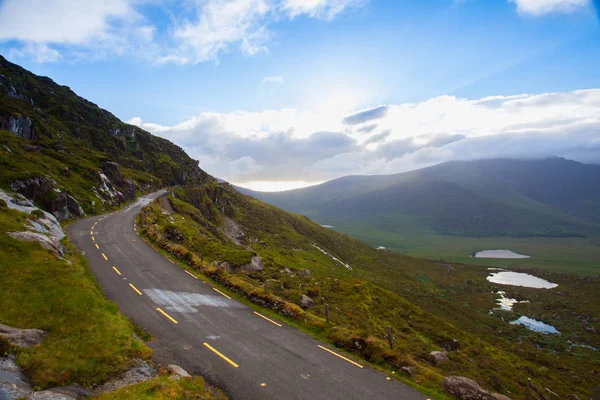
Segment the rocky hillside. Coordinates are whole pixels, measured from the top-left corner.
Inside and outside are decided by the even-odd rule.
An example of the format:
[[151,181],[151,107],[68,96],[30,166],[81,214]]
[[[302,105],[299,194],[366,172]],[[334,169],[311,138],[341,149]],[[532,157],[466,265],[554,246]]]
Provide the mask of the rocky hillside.
[[180,148],[167,140],[154,136],[139,128],[122,122],[111,113],[80,97],[66,86],[61,86],[48,78],[35,75],[0,56],[0,187],[21,193],[61,220],[104,209],[108,209],[135,197],[137,193],[176,184],[197,184],[212,179],[198,167],[198,162],[192,159]]

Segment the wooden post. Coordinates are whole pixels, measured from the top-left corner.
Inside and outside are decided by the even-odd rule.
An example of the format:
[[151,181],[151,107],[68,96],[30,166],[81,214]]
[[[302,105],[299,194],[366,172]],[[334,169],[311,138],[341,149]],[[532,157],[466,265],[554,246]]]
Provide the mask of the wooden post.
[[326,303],[325,306],[325,312],[327,324],[329,324],[330,320],[329,314],[330,310],[330,308],[329,304]]
[[390,348],[393,349],[393,340],[392,331],[390,326],[387,326],[386,329],[386,335],[389,342]]

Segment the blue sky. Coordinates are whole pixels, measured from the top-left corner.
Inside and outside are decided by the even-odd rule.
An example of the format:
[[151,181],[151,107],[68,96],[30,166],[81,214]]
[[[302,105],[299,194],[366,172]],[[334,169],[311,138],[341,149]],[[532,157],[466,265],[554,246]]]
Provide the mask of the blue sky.
[[[34,72],[50,77],[117,115],[180,144],[212,174],[260,189],[279,189],[313,183],[350,173],[398,172],[461,156],[454,142],[440,147],[428,146],[436,135],[463,135],[461,147],[484,136],[514,133],[514,124],[540,129],[551,126],[565,130],[566,114],[556,123],[556,113],[539,116],[543,110],[520,106],[518,119],[509,110],[515,100],[507,96],[527,94],[532,99],[547,95],[560,102],[580,90],[600,89],[600,27],[596,8],[590,0],[447,0],[418,1],[400,0],[114,0],[98,1],[1,0],[0,5],[0,54]],[[480,121],[484,114],[481,99],[491,96],[502,96],[503,111],[513,119],[511,124],[456,124],[459,113]],[[365,137],[363,127],[341,123],[346,116],[382,104],[391,110]],[[581,118],[580,125],[597,115],[594,91],[579,96],[575,104],[559,104]],[[595,162],[595,141],[580,154],[557,145],[546,151]],[[316,158],[297,151],[311,144],[332,147]],[[285,148],[296,162],[278,161],[269,154]],[[513,154],[490,154],[480,150],[471,157]],[[321,132],[337,133],[323,142]],[[256,150],[245,155],[236,145]],[[438,152],[436,157],[422,155],[425,150]],[[433,114],[428,117],[419,114],[422,108]],[[405,143],[396,154],[388,150]],[[526,156],[545,156],[541,154],[515,154]]]

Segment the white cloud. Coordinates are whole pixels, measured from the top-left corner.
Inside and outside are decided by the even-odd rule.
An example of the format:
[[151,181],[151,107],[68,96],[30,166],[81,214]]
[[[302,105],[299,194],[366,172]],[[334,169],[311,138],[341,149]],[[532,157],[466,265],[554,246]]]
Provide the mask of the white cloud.
[[47,45],[43,43],[26,43],[23,47],[19,49],[13,48],[9,51],[9,57],[22,57],[26,56],[35,59],[38,63],[54,62],[58,60],[62,57],[60,53],[56,50],[51,48]]
[[[470,159],[490,157],[530,157],[563,156],[586,162],[600,162],[600,89],[532,95],[494,96],[472,100],[448,96],[435,97],[424,102],[386,105],[387,114],[379,113],[376,126],[367,118],[356,118],[357,125],[344,123],[349,114],[334,108],[314,111],[293,109],[269,110],[259,112],[203,113],[174,126],[162,126],[133,119],[129,121],[181,145],[191,156],[200,160],[201,167],[221,178],[243,185],[273,189],[282,181],[282,187],[289,188],[296,182],[300,186],[351,174],[376,174],[401,172],[455,159]],[[380,107],[353,113],[361,116]]]
[[509,2],[517,4],[517,10],[520,14],[536,16],[540,16],[552,13],[570,13],[587,6],[590,4],[590,0],[509,0]]
[[265,76],[262,81],[261,83],[268,83],[283,84],[285,83],[283,77],[279,76]]
[[[219,61],[222,55],[236,48],[248,57],[268,51],[268,44],[274,34],[270,28],[272,24],[283,19],[290,19],[302,15],[330,20],[343,11],[361,6],[368,0],[199,0],[170,0],[170,10],[162,13],[158,21],[155,14],[143,15],[145,4],[156,5],[153,0],[4,0],[0,5],[0,43],[12,40],[19,42],[21,46],[13,51],[13,56],[32,56],[31,46],[45,45],[45,49],[64,54],[67,59],[80,59],[101,58],[110,55],[134,55],[158,64],[169,63],[196,63],[208,61]],[[35,57],[40,62],[53,61],[48,51],[45,56]]]

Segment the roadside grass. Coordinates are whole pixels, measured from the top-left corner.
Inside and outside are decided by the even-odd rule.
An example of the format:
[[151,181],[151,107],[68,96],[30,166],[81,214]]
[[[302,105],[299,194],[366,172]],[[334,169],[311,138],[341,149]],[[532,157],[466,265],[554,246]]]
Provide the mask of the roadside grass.
[[202,377],[184,378],[177,380],[173,380],[166,376],[162,376],[135,385],[131,385],[97,397],[98,400],[119,400],[123,399],[150,400],[226,400],[229,398],[219,390],[207,385]]
[[[203,203],[204,210],[191,217],[189,212],[165,216],[158,201],[146,206],[138,218],[139,225],[154,243],[178,259],[236,293],[275,311],[260,311],[268,315],[287,315],[284,320],[318,338],[397,375],[402,366],[415,366],[415,376],[406,379],[413,385],[439,398],[447,397],[439,385],[446,375],[463,375],[476,379],[485,387],[518,398],[524,393],[528,377],[564,395],[576,392],[581,396],[600,382],[590,371],[600,365],[597,352],[587,349],[570,349],[568,340],[597,347],[598,338],[585,332],[587,324],[599,315],[597,280],[537,270],[536,274],[558,283],[562,291],[542,291],[524,288],[508,289],[486,281],[487,271],[483,267],[429,260],[374,249],[341,233],[323,228],[301,216],[284,213],[278,209],[232,192],[218,191],[208,185],[204,189],[225,211],[225,215],[243,225],[249,247],[263,258],[265,269],[260,272],[241,272],[229,274],[211,263],[227,261],[227,252],[212,253],[212,247],[196,246],[206,236],[226,248],[243,249],[227,239],[219,238],[219,217],[215,218],[209,204]],[[545,336],[506,322],[524,314],[554,324],[564,335]],[[496,305],[494,291],[505,290],[520,300],[531,300],[531,308],[512,313],[490,312]],[[428,363],[430,350],[441,350],[441,343],[457,338],[461,343],[461,351],[449,353],[450,362],[436,367]],[[183,243],[175,244],[165,239],[165,234],[173,225],[183,231]],[[353,266],[352,272],[313,247],[314,242]],[[308,294],[318,303],[304,312],[298,306],[302,294]],[[386,326],[391,326],[395,339],[394,350],[389,349],[385,337]],[[331,304],[330,327],[325,324],[324,303]],[[309,277],[299,274],[304,267],[312,273]],[[185,198],[185,189],[178,190],[175,195]],[[557,310],[549,318],[547,310]],[[174,205],[179,200],[169,197]]]
[[65,238],[66,256],[70,263],[59,259],[36,243],[19,241],[10,237],[6,232],[23,230],[22,223],[27,216],[17,211],[0,208],[0,246],[2,253],[0,260],[0,322],[14,327],[43,329],[50,332],[38,347],[18,349],[17,361],[36,389],[76,383],[89,387],[102,382],[127,368],[130,360],[136,357],[148,358],[152,352],[143,342],[133,337],[134,327],[119,311],[115,304],[105,299],[83,256]]

